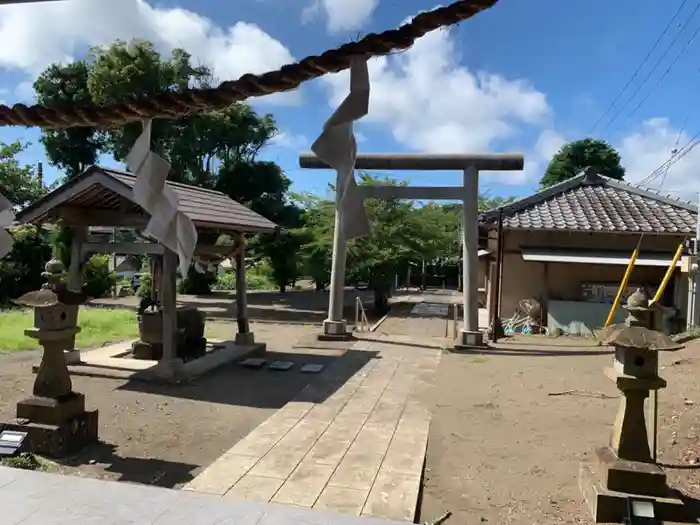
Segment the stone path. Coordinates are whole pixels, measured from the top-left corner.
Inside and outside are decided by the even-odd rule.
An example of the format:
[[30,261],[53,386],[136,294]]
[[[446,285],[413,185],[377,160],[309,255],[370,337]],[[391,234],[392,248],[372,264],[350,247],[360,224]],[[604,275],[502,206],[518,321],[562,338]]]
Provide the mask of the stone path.
[[401,525],[401,523],[378,519],[353,517],[332,513],[272,504],[222,498],[215,496],[135,484],[29,471],[0,467],[0,507],[2,511],[0,522],[4,525],[61,525],[73,523],[79,525],[316,525]]
[[418,394],[431,385],[440,357],[440,350],[406,345],[391,338],[382,338],[374,341],[360,341],[351,349],[376,353],[375,357],[343,384],[335,384],[332,379],[323,384],[314,383],[237,444],[187,485],[185,490],[216,494],[220,496],[292,505],[298,507],[330,509],[350,514],[412,521],[415,517],[430,422],[430,412]]

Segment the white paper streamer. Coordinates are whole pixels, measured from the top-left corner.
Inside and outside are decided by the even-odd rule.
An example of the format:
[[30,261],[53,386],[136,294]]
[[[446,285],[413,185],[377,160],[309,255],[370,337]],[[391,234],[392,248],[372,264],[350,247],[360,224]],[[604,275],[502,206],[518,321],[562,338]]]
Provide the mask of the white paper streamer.
[[367,59],[358,57],[352,60],[350,71],[350,93],[326,122],[323,131],[311,147],[312,151],[338,173],[340,184],[335,190],[339,193],[338,204],[343,210],[341,226],[347,240],[369,233],[370,227],[363,201],[354,176],[354,170],[357,148],[353,127],[354,122],[368,114],[370,89]]
[[7,230],[13,223],[15,219],[15,216],[11,202],[0,193],[0,259],[6,255],[12,250],[13,244],[13,239]]
[[190,218],[179,210],[178,198],[171,188],[165,185],[170,168],[169,162],[150,150],[151,136],[151,121],[149,120],[126,158],[126,164],[137,179],[133,191],[135,202],[151,216],[145,232],[169,249],[178,254],[181,276],[186,277],[197,242],[197,232]]

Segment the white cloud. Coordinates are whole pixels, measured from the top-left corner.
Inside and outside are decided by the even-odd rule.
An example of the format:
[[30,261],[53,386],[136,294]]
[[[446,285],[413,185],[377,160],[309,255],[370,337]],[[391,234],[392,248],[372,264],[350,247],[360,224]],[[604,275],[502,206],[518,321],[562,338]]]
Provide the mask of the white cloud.
[[551,158],[566,142],[566,138],[561,134],[553,129],[546,128],[539,135],[532,149],[525,154],[525,165],[522,172],[498,173],[498,181],[510,185],[537,184],[541,178]]
[[269,145],[297,151],[308,150],[310,147],[310,141],[306,136],[299,134],[295,134],[285,131],[281,131],[269,141]]
[[[497,74],[471,71],[461,63],[450,30],[437,30],[417,40],[414,46],[405,52],[372,60],[370,64],[371,94],[369,115],[362,121],[388,130],[397,143],[413,151],[424,153],[479,153],[491,151],[504,139],[518,139],[519,134],[528,126],[542,127],[550,124],[551,110],[544,94],[522,79],[511,80]],[[348,73],[344,72],[323,79],[329,90],[330,103],[334,108],[348,92]],[[523,184],[537,167],[528,154],[529,163],[524,172],[496,174],[489,177],[491,182],[496,178],[508,184]],[[558,146],[560,138],[553,131],[542,134],[535,149],[550,151],[553,144]]]
[[326,18],[328,32],[333,33],[344,31],[360,29],[369,21],[378,4],[378,0],[313,0],[313,2],[302,11],[302,22],[306,23],[319,16],[324,15]]
[[[681,149],[692,140],[692,136],[685,132],[679,134],[680,130],[674,129],[667,118],[653,118],[644,122],[639,130],[623,138],[616,146],[622,158],[622,164],[627,168],[626,180],[633,182],[640,182],[665,163],[671,157],[671,150],[675,147]],[[696,147],[670,166],[666,178],[662,174],[644,185],[656,188],[660,188],[663,180],[663,189],[671,191],[686,190],[693,192],[700,190],[700,147]]]
[[[211,20],[186,9],[178,8],[155,7],[143,0],[72,0],[63,2],[32,3],[0,6],[0,68],[21,70],[32,78],[52,62],[71,60],[76,56],[85,54],[89,46],[110,43],[117,39],[128,40],[140,38],[152,41],[164,52],[180,45],[192,53],[196,60],[212,67],[216,77],[225,80],[236,78],[246,73],[261,73],[293,61],[293,56],[287,48],[253,23],[240,22],[228,27],[218,26]],[[271,103],[298,104],[300,93],[296,91],[264,98]]]
[[[459,64],[459,57],[449,31],[438,30],[418,40],[413,47],[403,53],[371,60],[370,65],[371,87],[370,111],[363,121],[380,126],[388,130],[399,144],[417,152],[434,153],[487,152],[498,140],[516,137],[522,125],[544,125],[551,113],[545,95],[523,80],[509,80],[499,75],[487,73],[474,73]],[[330,104],[335,107],[348,93],[348,73],[344,72],[323,78],[330,92]]]

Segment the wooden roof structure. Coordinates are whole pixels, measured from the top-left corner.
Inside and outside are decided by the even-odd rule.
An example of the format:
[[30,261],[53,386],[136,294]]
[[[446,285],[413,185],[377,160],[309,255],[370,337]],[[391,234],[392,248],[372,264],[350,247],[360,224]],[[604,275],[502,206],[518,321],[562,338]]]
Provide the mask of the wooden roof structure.
[[[150,216],[134,202],[133,189],[137,178],[132,174],[98,166],[92,166],[16,214],[17,223],[52,223],[59,219],[72,225],[136,228],[144,228]],[[172,189],[179,199],[179,209],[191,219],[198,231],[254,233],[272,233],[280,230],[276,224],[220,192],[179,183],[167,181],[167,186]]]

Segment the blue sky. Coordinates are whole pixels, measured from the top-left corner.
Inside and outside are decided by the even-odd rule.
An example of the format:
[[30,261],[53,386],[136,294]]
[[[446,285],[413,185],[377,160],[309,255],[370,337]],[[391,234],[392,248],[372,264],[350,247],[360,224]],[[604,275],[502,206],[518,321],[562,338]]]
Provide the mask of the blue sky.
[[[581,138],[593,132],[595,123],[623,87],[679,6],[684,8],[641,73],[592,136],[608,140],[620,150],[631,181],[641,180],[666,160],[675,143],[685,144],[700,128],[700,120],[693,96],[700,86],[700,65],[696,60],[698,44],[690,38],[700,25],[700,9],[691,17],[697,1],[642,2],[631,0],[501,0],[495,7],[449,30],[422,39],[411,51],[371,62],[372,97],[369,116],[357,125],[360,152],[523,152],[527,159],[524,173],[482,174],[481,189],[495,195],[524,195],[534,190],[549,158],[565,140]],[[88,46],[137,36],[153,40],[164,52],[176,45],[186,47],[200,60],[212,65],[222,80],[248,72],[261,72],[374,32],[394,27],[413,14],[436,6],[433,0],[239,0],[227,3],[221,0],[119,0],[70,0],[43,4],[0,7],[0,99],[7,103],[32,101],[28,82],[48,63],[84,54]],[[309,83],[292,95],[251,100],[257,111],[273,113],[282,134],[262,155],[279,163],[293,181],[295,191],[324,192],[331,174],[298,169],[297,153],[307,149],[337,102],[347,90],[347,77],[341,75]],[[664,185],[669,192],[698,191],[700,158],[694,151],[673,167]],[[34,143],[21,160],[31,164],[44,160],[37,129],[2,128],[0,141],[22,140]],[[461,176],[453,173],[395,174],[416,184],[457,184]],[[676,41],[645,85],[640,83],[676,37]],[[683,48],[687,48],[656,88],[655,84]],[[639,85],[640,93],[624,106]],[[620,115],[606,126],[619,107]],[[57,174],[47,167],[47,179]]]

